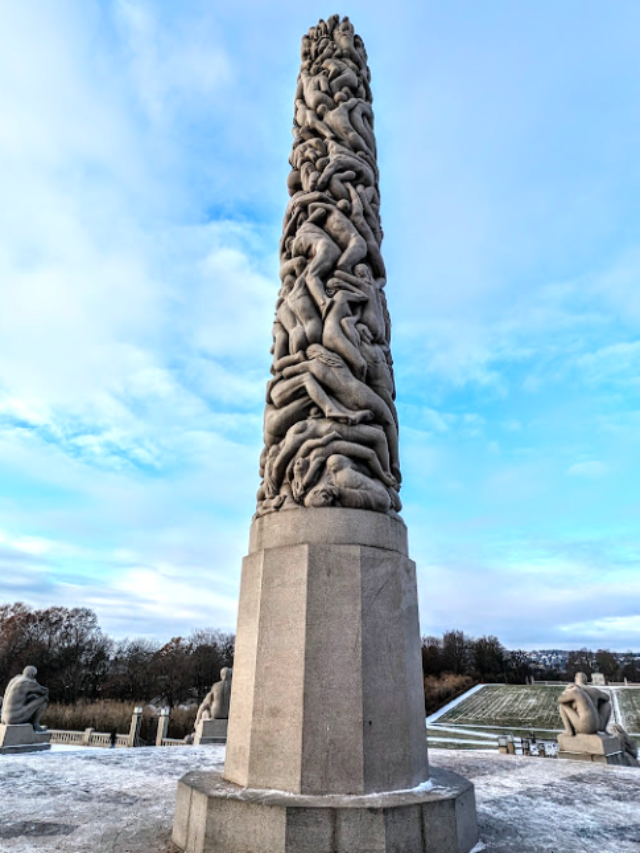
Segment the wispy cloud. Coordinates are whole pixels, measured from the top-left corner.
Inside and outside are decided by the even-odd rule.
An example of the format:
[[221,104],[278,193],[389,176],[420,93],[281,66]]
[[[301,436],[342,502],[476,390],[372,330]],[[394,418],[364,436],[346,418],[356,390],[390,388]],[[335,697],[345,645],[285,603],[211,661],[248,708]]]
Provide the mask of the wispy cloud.
[[[183,633],[198,623],[233,628],[239,571],[254,502],[277,275],[277,244],[284,205],[291,110],[301,32],[313,21],[294,0],[234,7],[194,0],[179,4],[146,0],[24,2],[0,10],[0,157],[3,163],[0,231],[0,598],[91,605],[116,633]],[[487,12],[460,0],[439,9],[411,3],[397,9],[390,31],[387,6],[355,0],[351,14],[371,53],[382,180],[384,226],[401,420],[405,513],[422,584],[424,631],[458,626],[475,633],[494,632],[511,644],[588,642],[640,647],[637,618],[638,498],[639,359],[637,101],[637,8],[621,3],[604,19],[595,6],[533,7]],[[416,32],[424,61],[415,63]]]

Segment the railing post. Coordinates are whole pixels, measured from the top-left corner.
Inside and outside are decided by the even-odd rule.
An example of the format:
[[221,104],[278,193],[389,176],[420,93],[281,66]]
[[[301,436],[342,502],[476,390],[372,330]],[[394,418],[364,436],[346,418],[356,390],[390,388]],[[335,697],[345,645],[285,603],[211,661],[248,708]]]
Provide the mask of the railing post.
[[95,728],[89,727],[84,730],[82,741],[83,746],[90,746],[91,737]]
[[156,746],[162,746],[162,742],[167,736],[169,723],[170,711],[170,707],[163,707],[160,711],[156,736]]
[[141,706],[135,706],[132,717],[129,735],[129,747],[136,747],[139,737],[141,725],[143,709]]

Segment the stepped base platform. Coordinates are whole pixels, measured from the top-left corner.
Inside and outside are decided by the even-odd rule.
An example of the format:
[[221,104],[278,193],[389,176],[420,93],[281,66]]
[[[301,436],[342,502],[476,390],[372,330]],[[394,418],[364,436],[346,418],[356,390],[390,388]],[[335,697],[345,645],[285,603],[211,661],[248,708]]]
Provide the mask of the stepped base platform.
[[469,853],[478,841],[474,786],[454,772],[432,768],[430,781],[411,790],[369,795],[305,795],[240,787],[223,779],[221,773],[191,772],[179,781],[173,836],[174,843],[187,853],[401,853]]
[[18,754],[28,752],[36,752],[49,750],[51,734],[48,732],[35,732],[31,724],[0,724],[0,754]]

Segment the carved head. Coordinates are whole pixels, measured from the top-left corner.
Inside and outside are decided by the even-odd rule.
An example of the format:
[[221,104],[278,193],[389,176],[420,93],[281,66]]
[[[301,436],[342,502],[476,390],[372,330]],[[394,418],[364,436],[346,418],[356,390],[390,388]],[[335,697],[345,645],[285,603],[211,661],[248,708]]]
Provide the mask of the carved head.
[[335,490],[331,486],[325,485],[318,485],[308,493],[304,501],[306,506],[311,507],[320,507],[331,506],[334,502],[336,494]]
[[23,671],[23,676],[31,679],[35,679],[37,672],[37,668],[33,666],[27,666]]
[[332,454],[327,460],[326,465],[326,469],[329,474],[333,474],[345,469],[353,467],[350,459],[344,455],[338,454]]
[[371,271],[368,265],[363,263],[355,265],[354,272],[357,277],[366,281],[372,281],[372,276]]
[[346,199],[342,199],[337,202],[337,208],[343,213],[347,216],[349,216],[351,212],[351,204]]
[[352,23],[350,22],[348,17],[345,17],[335,29],[333,35],[335,42],[343,49],[348,49],[354,46],[354,41],[355,31]]
[[231,668],[223,667],[220,672],[220,675],[221,681],[231,680],[232,674],[232,670]]
[[587,678],[584,672],[578,672],[575,676],[575,684],[579,686],[585,686],[587,683]]

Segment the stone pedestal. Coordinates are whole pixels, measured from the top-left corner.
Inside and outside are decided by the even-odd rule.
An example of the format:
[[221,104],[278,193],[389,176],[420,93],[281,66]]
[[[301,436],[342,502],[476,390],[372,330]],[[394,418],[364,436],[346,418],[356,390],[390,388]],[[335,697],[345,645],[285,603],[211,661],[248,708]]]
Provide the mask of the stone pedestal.
[[241,788],[223,780],[220,774],[193,772],[186,775],[179,784],[173,839],[178,846],[189,853],[468,853],[478,841],[478,835],[473,784],[454,773],[434,768],[429,782],[415,790],[363,796],[328,795],[292,795],[281,792]]
[[610,735],[600,734],[584,735],[580,734],[573,736],[566,734],[559,734],[558,739],[559,750],[558,757],[573,760],[618,765],[626,765],[619,739]]
[[50,749],[50,740],[51,736],[49,732],[36,732],[31,724],[24,724],[12,725],[0,724],[0,754],[17,754],[21,753],[42,751]]
[[227,741],[228,720],[222,720],[212,719],[210,720],[202,720],[196,728],[194,739],[194,745],[219,744]]
[[430,785],[427,751],[415,566],[408,557],[405,523],[380,513],[340,508],[317,508],[283,511],[256,519],[252,524],[249,555],[244,559],[224,779],[215,774],[189,774],[181,780],[174,827],[174,841],[189,853],[441,853],[468,853],[478,840],[473,786],[459,777],[434,774]]
[[408,557],[405,523],[382,514],[341,508],[289,510],[259,518],[252,525],[249,556],[244,559],[241,588],[225,775],[229,781],[251,788],[269,787],[300,794],[344,793],[353,795],[412,788],[428,778],[427,753],[415,566]]

